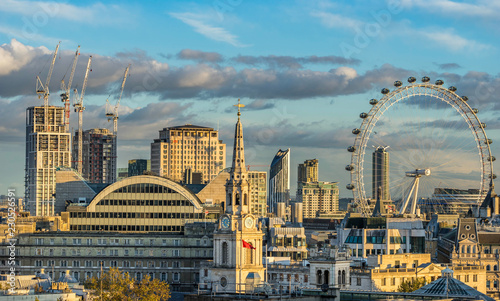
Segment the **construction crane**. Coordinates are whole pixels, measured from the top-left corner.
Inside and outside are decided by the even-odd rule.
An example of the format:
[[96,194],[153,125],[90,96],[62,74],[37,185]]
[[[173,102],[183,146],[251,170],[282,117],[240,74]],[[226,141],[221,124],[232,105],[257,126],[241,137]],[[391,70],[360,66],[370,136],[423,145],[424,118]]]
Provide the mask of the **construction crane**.
[[70,76],[66,87],[64,80],[65,75],[61,81],[61,89],[64,93],[60,94],[61,100],[64,104],[65,108],[64,122],[65,128],[65,132],[69,133],[69,129],[70,107],[70,91],[72,83],[76,68],[78,58],[79,54],[80,44],[77,48],[73,62]]
[[44,103],[44,125],[45,131],[48,131],[48,105],[49,89],[49,85],[53,70],[58,50],[60,45],[60,41],[56,47],[53,55],[52,60],[50,67],[45,84],[43,84],[39,76],[37,76],[36,87],[36,92],[38,95],[39,100],[43,95]]
[[82,174],[83,157],[82,156],[83,134],[83,111],[86,109],[83,105],[83,100],[87,84],[88,76],[89,72],[91,69],[92,56],[90,56],[88,62],[83,84],[80,96],[75,88],[74,90],[75,98],[74,104],[75,112],[78,112],[78,161],[77,169],[80,174]]
[[118,125],[117,126],[118,118],[118,110],[126,81],[128,74],[130,66],[130,63],[126,68],[124,74],[123,80],[121,86],[121,91],[118,99],[113,109],[111,106],[109,102],[109,97],[106,101],[106,114],[105,114],[108,119],[108,122],[112,120],[113,120],[113,133],[116,139],[118,128],[117,129]]

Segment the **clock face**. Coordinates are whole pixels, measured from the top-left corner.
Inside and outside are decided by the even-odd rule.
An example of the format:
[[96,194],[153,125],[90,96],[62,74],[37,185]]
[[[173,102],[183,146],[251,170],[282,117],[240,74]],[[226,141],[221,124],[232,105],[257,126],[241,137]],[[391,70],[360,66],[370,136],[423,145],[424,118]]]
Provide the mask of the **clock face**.
[[253,226],[254,222],[252,218],[250,217],[246,217],[244,223],[246,228],[251,228]]
[[223,229],[228,229],[230,226],[230,219],[226,216],[225,216],[222,218],[221,225]]

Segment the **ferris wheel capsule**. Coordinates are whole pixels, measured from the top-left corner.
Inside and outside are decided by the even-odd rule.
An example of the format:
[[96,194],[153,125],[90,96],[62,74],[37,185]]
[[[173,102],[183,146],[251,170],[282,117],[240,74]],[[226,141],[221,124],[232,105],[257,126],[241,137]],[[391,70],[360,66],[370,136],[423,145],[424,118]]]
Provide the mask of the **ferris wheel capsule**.
[[358,135],[360,133],[360,129],[356,128],[352,130],[352,132],[354,135]]
[[416,80],[416,78],[414,77],[409,77],[408,80],[409,83],[414,83]]
[[438,85],[442,85],[445,83],[441,80],[439,79],[437,80],[436,80],[435,84]]
[[428,82],[430,81],[430,78],[426,76],[422,77],[422,82],[425,82],[423,83]]
[[497,161],[496,160],[496,158],[494,156],[490,156],[486,159],[491,162]]
[[475,113],[473,114],[478,114],[479,110],[476,108],[472,108],[472,111]]
[[496,179],[497,178],[496,174],[490,174],[488,177],[491,179]]
[[356,148],[354,146],[350,146],[346,149],[350,152],[355,152]]
[[378,104],[378,100],[376,99],[372,99],[369,101],[370,105],[374,105]]
[[384,87],[381,91],[382,94],[387,94],[391,91],[389,89],[385,88]]
[[493,143],[493,140],[489,138],[485,140],[485,143],[488,144],[488,145]]
[[395,81],[394,84],[395,87],[399,87],[403,85],[401,81],[397,80],[399,81]]
[[368,117],[368,114],[364,112],[360,114],[360,118],[364,119]]
[[348,171],[350,171],[354,170],[354,167],[351,163],[350,165],[348,165],[344,168]]
[[486,128],[486,123],[481,123],[480,126],[481,124],[481,128]]
[[346,187],[348,190],[354,190],[355,188],[356,187],[352,184],[347,184]]
[[465,102],[466,102],[470,99],[466,96],[461,96],[461,99]]
[[450,91],[454,92],[458,89],[454,86],[451,86],[447,89]]

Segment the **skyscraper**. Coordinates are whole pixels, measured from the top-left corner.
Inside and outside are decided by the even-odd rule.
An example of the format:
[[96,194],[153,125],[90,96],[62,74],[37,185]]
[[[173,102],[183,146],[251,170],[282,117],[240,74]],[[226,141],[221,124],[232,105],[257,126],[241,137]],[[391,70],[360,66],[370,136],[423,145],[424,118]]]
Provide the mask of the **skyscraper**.
[[265,217],[267,214],[267,207],[266,209],[267,201],[267,172],[261,171],[248,171],[248,175],[250,188],[250,193],[251,213],[257,216]]
[[132,176],[143,175],[145,171],[150,171],[151,167],[150,162],[150,160],[144,159],[134,159],[128,161],[128,176]]
[[64,122],[64,108],[52,106],[34,106],[27,108],[26,115],[26,147],[25,170],[25,193],[26,203],[31,215],[36,216],[47,216],[54,215],[54,206],[56,187],[56,179],[55,172],[57,167],[64,166],[69,167],[71,154],[70,143],[71,138],[70,134],[65,131]]
[[[114,183],[116,180],[116,157],[114,144],[116,143],[115,135],[109,129],[96,129],[85,130],[83,133],[82,156],[83,156],[82,171],[82,176],[91,183]],[[78,161],[78,132],[75,132],[75,136],[73,140],[73,168],[76,168]]]
[[166,176],[175,181],[179,182],[183,181],[185,173],[188,169],[193,173],[202,173],[202,179],[204,183],[208,183],[221,171],[225,168],[226,154],[226,145],[218,137],[218,132],[212,128],[187,124],[183,126],[177,126],[165,128],[159,131],[159,139],[155,139],[151,146],[151,171],[160,176]]
[[389,154],[387,151],[388,146],[378,146],[375,150],[372,155],[372,198],[377,200],[378,188],[381,187],[381,193],[380,200],[390,200],[389,181]]
[[281,202],[288,204],[289,199],[290,195],[290,148],[284,151],[280,149],[277,153],[272,161],[270,168],[269,177],[269,186],[268,201],[269,211],[276,213],[276,204]]
[[300,185],[301,182],[318,182],[318,161],[317,159],[313,159],[311,160],[306,160],[303,164],[299,164],[298,167],[298,184]]
[[336,182],[302,182],[297,191],[297,202],[302,203],[303,218],[314,218],[321,213],[328,213],[337,212],[339,209],[339,188]]

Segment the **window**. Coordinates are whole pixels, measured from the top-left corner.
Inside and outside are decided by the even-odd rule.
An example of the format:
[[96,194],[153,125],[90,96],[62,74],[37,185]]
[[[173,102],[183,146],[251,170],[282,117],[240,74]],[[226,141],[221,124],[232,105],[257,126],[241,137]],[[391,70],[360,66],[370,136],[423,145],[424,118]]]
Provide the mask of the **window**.
[[162,272],[161,275],[161,281],[167,281],[167,273],[166,272]]
[[477,282],[478,280],[476,279],[478,279],[477,275],[473,275],[473,282]]
[[128,249],[124,249],[124,256],[129,256],[129,250]]
[[180,279],[180,274],[176,272],[177,273],[173,273],[173,281],[179,281]]
[[130,267],[130,261],[123,261],[123,267]]
[[227,264],[228,262],[228,246],[227,242],[223,242],[222,245],[222,264]]
[[130,245],[130,239],[124,239],[124,245]]
[[178,239],[174,239],[174,246],[180,246],[180,240]]
[[73,261],[73,267],[80,267],[80,261]]
[[50,238],[50,245],[54,245],[54,238]]
[[143,245],[143,239],[135,239],[135,245]]
[[172,256],[179,257],[180,255],[180,250],[172,250]]
[[179,268],[180,267],[180,263],[178,261],[174,261],[172,264],[172,267],[175,268]]
[[60,265],[62,267],[67,267],[67,261],[65,260],[61,260]]
[[359,276],[357,279],[357,286],[361,286],[361,279]]
[[85,260],[85,267],[92,267],[92,261],[87,260],[86,262]]
[[43,245],[43,238],[36,238],[35,241],[36,245]]
[[87,239],[86,242],[87,240],[87,245],[90,245],[88,246],[92,245],[92,239]]
[[81,245],[82,240],[80,239],[73,239],[73,245]]

